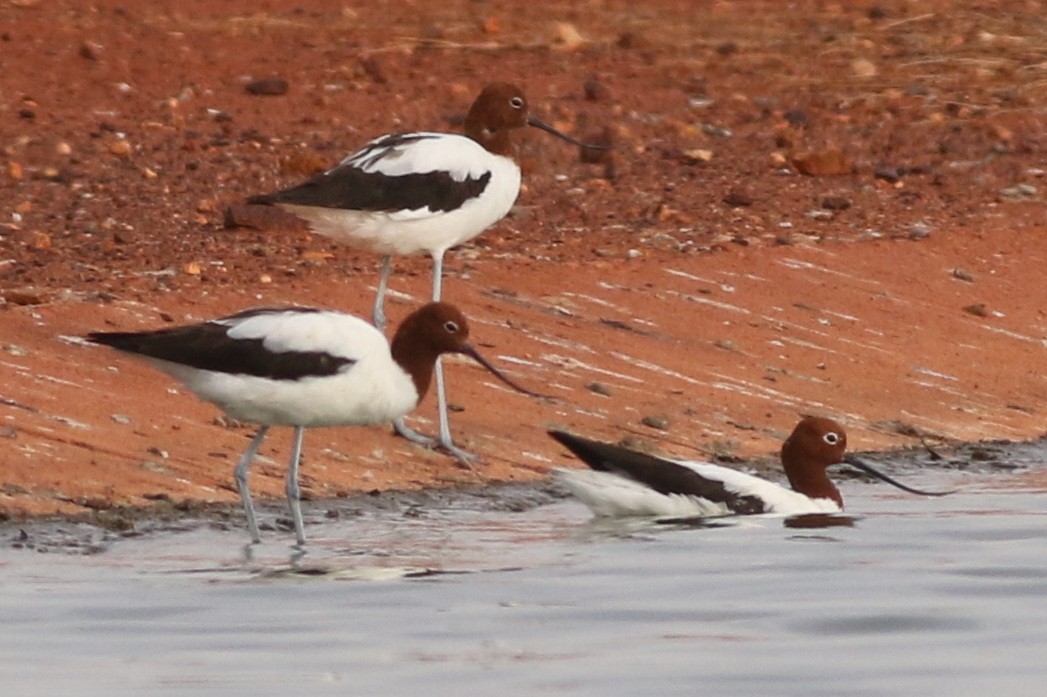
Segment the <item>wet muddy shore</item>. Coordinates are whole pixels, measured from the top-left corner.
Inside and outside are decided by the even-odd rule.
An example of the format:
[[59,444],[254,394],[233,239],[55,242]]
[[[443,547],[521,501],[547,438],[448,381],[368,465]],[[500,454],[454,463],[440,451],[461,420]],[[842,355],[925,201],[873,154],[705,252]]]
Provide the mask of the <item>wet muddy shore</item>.
[[[191,531],[203,526],[216,530],[245,532],[242,510],[237,504],[206,504],[187,500],[134,508],[118,506],[70,516],[29,516],[0,522],[0,541],[8,548],[60,554],[101,554],[115,541]],[[908,482],[925,481],[946,482],[961,489],[965,485],[1047,492],[1047,436],[1024,442],[998,441],[935,447],[931,446],[858,454],[881,470]],[[535,482],[402,491],[376,491],[350,494],[336,500],[304,501],[306,524],[379,514],[407,518],[424,517],[437,510],[446,512],[452,510],[521,512],[568,498],[565,491],[550,482]],[[293,543],[293,528],[283,500],[256,501],[262,518],[261,528],[267,542],[279,542],[282,536]],[[733,458],[726,464],[776,481],[781,478],[779,466],[768,458],[745,460]],[[836,468],[835,480],[844,481],[861,480],[870,485],[878,482],[847,466]],[[861,510],[847,512],[861,517]]]

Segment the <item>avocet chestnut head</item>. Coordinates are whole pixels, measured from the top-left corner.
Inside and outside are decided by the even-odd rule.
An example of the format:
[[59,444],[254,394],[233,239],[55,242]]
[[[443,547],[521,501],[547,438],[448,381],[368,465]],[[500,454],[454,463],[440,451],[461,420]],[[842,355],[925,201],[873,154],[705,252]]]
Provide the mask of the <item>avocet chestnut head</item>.
[[[530,115],[528,101],[518,86],[505,83],[487,84],[470,108],[464,124],[464,135],[433,132],[397,133],[376,138],[332,169],[291,188],[249,198],[248,203],[280,206],[306,221],[313,232],[349,246],[381,254],[384,258],[372,316],[374,325],[385,331],[384,297],[391,269],[391,256],[426,252],[433,260],[432,301],[441,300],[443,255],[447,250],[472,239],[506,215],[519,194],[521,179],[511,132],[530,125],[579,146],[583,144]],[[466,455],[453,445],[448,424],[446,402],[440,365],[436,372],[440,425],[439,444],[462,459]],[[397,422],[397,431],[415,441],[430,442]]]
[[200,398],[213,403],[233,418],[261,425],[234,470],[253,543],[261,538],[248,485],[248,468],[270,425],[294,426],[295,431],[286,488],[299,546],[305,543],[298,479],[299,462],[305,427],[378,424],[391,421],[414,409],[429,387],[437,357],[445,353],[467,354],[516,391],[529,394],[485,360],[468,342],[469,326],[462,312],[449,303],[429,303],[405,317],[390,344],[376,328],[361,318],[333,311],[299,307],[253,309],[203,323],[143,332],[98,332],[89,334],[86,340],[141,357],[179,381]]
[[675,517],[770,513],[785,515],[841,512],[844,500],[825,470],[832,465],[845,462],[908,492],[932,497],[950,493],[919,491],[898,482],[846,452],[847,436],[842,426],[831,419],[809,416],[799,422],[781,448],[782,464],[791,490],[761,478],[707,462],[666,459],[558,431],[549,434],[587,464],[590,470],[556,469],[555,477],[598,516],[636,516]]

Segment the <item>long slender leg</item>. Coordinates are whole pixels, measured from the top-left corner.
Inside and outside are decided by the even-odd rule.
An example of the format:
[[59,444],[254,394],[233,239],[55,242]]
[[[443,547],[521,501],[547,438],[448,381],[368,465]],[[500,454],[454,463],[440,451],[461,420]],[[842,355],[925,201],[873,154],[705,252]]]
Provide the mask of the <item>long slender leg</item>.
[[443,252],[433,256],[432,298],[433,303],[441,300],[442,294],[442,274]]
[[243,454],[234,471],[234,476],[242,501],[252,542],[256,544],[260,542],[260,536],[255,512],[248,485],[248,472],[249,466],[255,455],[268,430],[269,425],[262,425]]
[[303,438],[305,428],[296,425],[293,438],[291,457],[286,482],[286,493],[294,524],[298,546],[305,546],[304,524],[302,517],[300,501],[300,489],[298,480]]
[[[406,425],[403,417],[399,417],[393,422],[396,433],[413,442],[429,447],[434,446],[442,442],[419,433]],[[442,271],[442,254],[434,257],[433,280],[433,301],[439,300],[440,296]],[[439,361],[437,361],[436,368],[438,385],[442,384],[442,380]],[[441,419],[443,419],[443,411],[441,411]]]
[[[434,369],[438,405],[439,433],[438,441],[441,446],[447,450],[465,466],[471,467],[470,460],[475,459],[476,456],[461,449],[454,445],[449,425],[449,419],[444,377],[441,358],[437,358]],[[442,267],[443,253],[433,256],[434,264],[432,290],[432,301],[440,301],[442,293]]]
[[422,434],[412,429],[406,425],[403,417],[398,417],[393,422],[394,428],[397,434],[410,441],[428,447],[432,447],[438,444],[437,440]]
[[381,272],[376,294],[375,302],[372,314],[372,324],[384,334],[387,323],[387,318],[384,311],[384,298],[388,285],[389,278],[391,273],[391,256],[386,254],[383,258]]
[[[434,370],[438,404],[439,438],[435,440],[419,434],[406,426],[402,418],[394,420],[394,427],[400,435],[412,441],[424,444],[429,446],[438,445],[446,450],[467,467],[471,467],[470,460],[475,458],[475,456],[455,446],[450,431],[442,365],[439,357],[435,363]],[[441,300],[442,286],[442,266],[443,252],[433,256],[432,301],[437,301]]]

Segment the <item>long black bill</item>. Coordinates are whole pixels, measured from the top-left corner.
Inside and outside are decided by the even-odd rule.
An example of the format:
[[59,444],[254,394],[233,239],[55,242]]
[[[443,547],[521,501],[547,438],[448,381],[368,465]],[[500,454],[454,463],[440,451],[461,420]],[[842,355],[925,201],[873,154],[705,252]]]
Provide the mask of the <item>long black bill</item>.
[[545,399],[549,396],[525,389],[514,382],[485,359],[470,345],[466,344],[461,348],[459,352],[469,356],[478,363],[498,378],[509,387],[518,392],[532,397]]
[[531,126],[547,132],[568,142],[579,147],[597,150],[609,150],[611,146],[603,145],[587,144],[559,131],[553,127],[540,120],[532,116],[528,118],[528,124]]
[[907,492],[924,496],[942,496],[954,493],[957,490],[941,491],[928,491],[915,489],[899,482],[872,467],[853,454],[848,453],[844,457],[844,462],[853,466],[900,489]]

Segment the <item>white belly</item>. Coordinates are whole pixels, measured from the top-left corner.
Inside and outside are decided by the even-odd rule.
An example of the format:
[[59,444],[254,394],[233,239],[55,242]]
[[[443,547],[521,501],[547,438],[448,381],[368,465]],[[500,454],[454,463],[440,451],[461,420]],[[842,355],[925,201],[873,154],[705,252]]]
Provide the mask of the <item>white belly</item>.
[[233,418],[262,424],[312,427],[387,423],[414,410],[419,398],[411,378],[390,360],[386,369],[368,371],[369,361],[363,361],[344,373],[322,377],[311,377],[298,380],[279,380],[199,370],[165,362],[153,362],[160,368],[182,382],[199,397],[215,404]]

